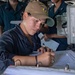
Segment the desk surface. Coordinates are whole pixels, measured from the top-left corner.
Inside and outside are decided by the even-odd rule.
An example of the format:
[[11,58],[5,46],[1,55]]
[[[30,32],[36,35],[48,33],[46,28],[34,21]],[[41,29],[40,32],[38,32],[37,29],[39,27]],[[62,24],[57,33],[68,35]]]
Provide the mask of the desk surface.
[[75,75],[75,71],[74,70],[68,71],[66,71],[62,69],[56,69],[43,67],[35,67],[21,66],[9,66],[2,75]]
[[[60,51],[55,53],[56,57],[55,55],[55,62],[53,66],[51,67],[41,67],[27,66],[10,66],[6,69],[2,75],[75,75],[75,52],[74,52],[70,50],[69,51],[65,51],[61,52]],[[64,70],[66,63],[68,63],[70,68],[70,69],[65,71],[65,68]],[[33,55],[34,57],[34,54],[38,54],[37,55],[39,54],[35,53],[34,52],[31,56]]]

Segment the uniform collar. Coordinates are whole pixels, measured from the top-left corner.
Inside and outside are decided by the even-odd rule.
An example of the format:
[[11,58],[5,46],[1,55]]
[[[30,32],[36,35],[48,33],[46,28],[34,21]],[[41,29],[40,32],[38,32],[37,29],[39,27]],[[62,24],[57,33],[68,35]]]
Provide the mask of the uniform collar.
[[[17,27],[18,31],[15,32],[19,32],[21,36],[20,39],[24,40],[26,37],[26,40],[28,40],[21,28],[20,25],[15,26]],[[36,33],[36,34],[31,37],[33,38],[34,37],[39,33]]]
[[[65,8],[67,4],[63,1],[65,0],[62,0],[62,2],[60,6],[56,12],[55,15],[57,14],[61,15],[59,13],[63,11],[65,9],[67,8]],[[54,4],[53,9],[55,6]],[[66,11],[65,10],[65,12],[66,12]]]
[[[22,9],[24,6],[25,5],[21,2],[18,2],[17,9],[18,10]],[[5,9],[10,10],[11,10],[12,7],[11,6],[9,2],[7,4],[6,2]]]
[[63,9],[64,9],[67,4],[63,1],[65,0],[62,0],[62,2],[59,8],[61,12]]

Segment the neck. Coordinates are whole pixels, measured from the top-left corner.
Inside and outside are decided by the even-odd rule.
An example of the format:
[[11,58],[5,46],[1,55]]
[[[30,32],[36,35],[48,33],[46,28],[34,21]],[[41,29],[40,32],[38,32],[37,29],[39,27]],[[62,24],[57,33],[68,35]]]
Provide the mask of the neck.
[[25,35],[28,39],[31,45],[33,45],[33,43],[31,39],[31,35],[29,35],[23,23],[22,22],[20,26]]
[[10,4],[14,10],[15,10],[18,3],[17,1],[13,2],[15,1],[10,1]]
[[56,12],[60,6],[62,2],[62,0],[57,0],[59,1],[55,3],[54,13],[55,12]]
[[59,1],[55,3],[55,7],[57,8],[61,5],[62,1],[63,0],[59,0]]
[[20,26],[25,35],[28,36],[29,35],[25,27],[26,23],[25,25],[25,21],[24,23],[22,22]]

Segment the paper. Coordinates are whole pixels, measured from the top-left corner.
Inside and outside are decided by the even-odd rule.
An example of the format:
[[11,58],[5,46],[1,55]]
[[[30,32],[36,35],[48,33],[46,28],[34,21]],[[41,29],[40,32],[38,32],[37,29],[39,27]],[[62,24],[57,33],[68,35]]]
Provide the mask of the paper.
[[[71,50],[67,50],[65,51],[56,51],[55,54],[55,60],[53,61],[55,61],[52,67],[52,68],[61,69],[65,69],[65,68],[68,63],[70,70],[72,69],[75,70],[75,52],[74,52]],[[29,55],[34,56],[41,54],[40,52],[35,51],[31,54]]]
[[47,41],[46,42],[43,38],[41,41],[41,46],[45,46],[53,50],[53,51],[57,51],[55,50],[57,49],[59,45],[60,44],[55,41],[51,39],[50,39]]
[[55,54],[55,62],[53,66],[52,67],[56,68],[60,68],[65,69],[66,65],[68,64],[69,65],[69,69],[74,69],[75,71],[75,52],[72,51],[72,50],[69,50],[65,51],[57,51]]
[[40,38],[41,42],[41,46],[45,46],[53,50],[54,51],[56,51],[57,47],[58,49],[59,43],[51,39],[50,39],[46,41],[45,41],[43,37],[45,36],[41,33],[37,36]]

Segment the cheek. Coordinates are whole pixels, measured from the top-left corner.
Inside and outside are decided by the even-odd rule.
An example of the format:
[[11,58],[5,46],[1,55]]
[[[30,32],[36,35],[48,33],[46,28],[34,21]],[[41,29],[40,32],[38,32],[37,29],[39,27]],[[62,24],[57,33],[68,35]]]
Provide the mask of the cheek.
[[29,17],[26,21],[27,26],[27,30],[30,32],[31,31],[32,32],[34,30],[35,24],[34,20],[30,18]]
[[33,29],[34,27],[34,23],[30,21],[30,22],[27,23],[28,27],[27,25],[29,31]]
[[29,24],[32,29],[35,25],[36,24],[32,21],[31,20]]
[[54,3],[57,1],[55,0],[50,0]]

